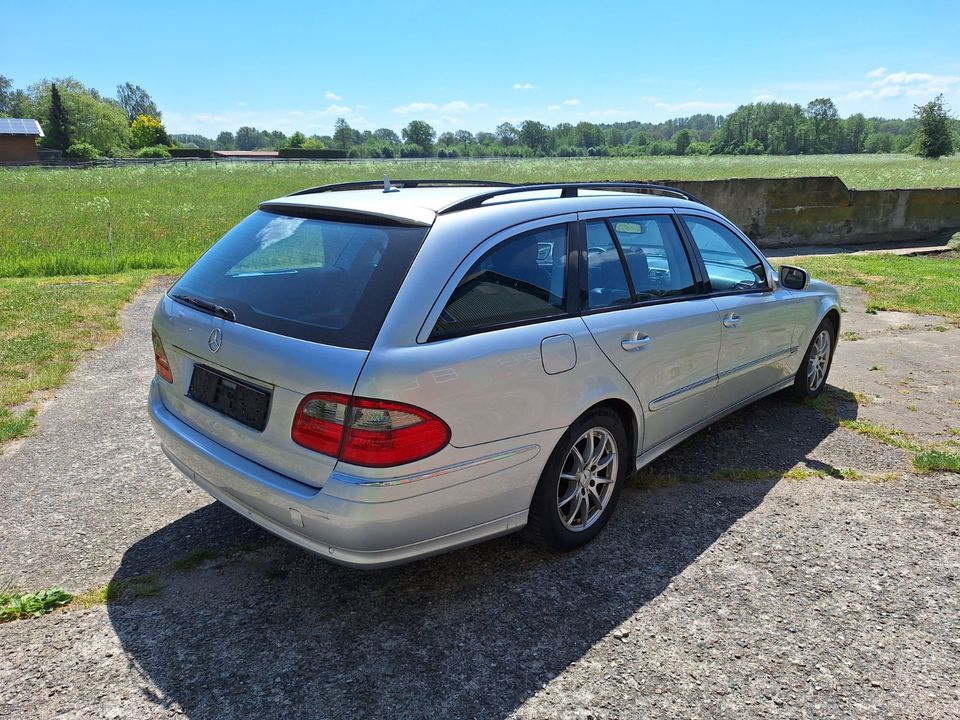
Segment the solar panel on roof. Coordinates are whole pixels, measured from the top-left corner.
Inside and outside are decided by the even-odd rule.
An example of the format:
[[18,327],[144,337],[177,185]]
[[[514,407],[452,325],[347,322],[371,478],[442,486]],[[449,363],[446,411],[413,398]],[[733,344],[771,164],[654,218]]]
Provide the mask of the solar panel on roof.
[[0,134],[5,135],[20,135],[43,136],[44,134],[37,120],[33,119],[13,118],[0,118]]

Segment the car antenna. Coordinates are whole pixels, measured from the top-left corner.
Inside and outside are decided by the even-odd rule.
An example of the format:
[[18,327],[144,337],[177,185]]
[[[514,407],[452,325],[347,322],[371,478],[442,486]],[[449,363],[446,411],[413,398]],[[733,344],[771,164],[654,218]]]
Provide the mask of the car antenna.
[[385,173],[384,178],[384,186],[383,193],[398,192],[401,188],[392,186],[389,177]]

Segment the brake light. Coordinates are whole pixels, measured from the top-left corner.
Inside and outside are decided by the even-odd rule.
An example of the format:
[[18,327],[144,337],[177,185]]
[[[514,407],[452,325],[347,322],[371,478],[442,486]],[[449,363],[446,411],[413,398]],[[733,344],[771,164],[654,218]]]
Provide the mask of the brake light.
[[450,430],[444,422],[425,410],[403,403],[354,397],[332,393],[316,393],[306,396],[298,407],[291,433],[292,439],[302,446],[356,465],[375,467],[384,467],[404,464],[427,457],[442,449],[450,440]]
[[152,330],[152,340],[155,359],[155,365],[157,374],[169,383],[174,383],[173,374],[159,335],[154,327]]

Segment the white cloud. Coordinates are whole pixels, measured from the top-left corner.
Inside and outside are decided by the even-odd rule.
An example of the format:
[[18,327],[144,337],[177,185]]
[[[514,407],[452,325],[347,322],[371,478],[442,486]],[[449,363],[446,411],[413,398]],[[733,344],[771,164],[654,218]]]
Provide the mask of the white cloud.
[[514,90],[518,90],[527,91],[535,89],[535,86],[531,83],[527,82],[525,83],[514,83],[512,87]]
[[870,87],[848,92],[843,98],[849,100],[881,100],[902,97],[916,98],[931,97],[940,93],[947,93],[960,88],[960,76],[938,75],[922,72],[898,72],[886,74],[886,68],[877,68],[866,75],[876,79]]
[[397,107],[392,109],[392,112],[403,115],[413,113],[434,112],[438,110],[438,106],[432,103],[414,102],[407,105]]
[[170,133],[198,133],[211,136],[225,130],[233,132],[238,128],[244,126],[251,126],[264,130],[279,130],[289,134],[297,130],[310,134],[324,134],[332,132],[333,121],[338,117],[345,117],[353,127],[364,129],[371,127],[371,123],[349,106],[332,104],[325,108],[310,110],[289,110],[263,111],[244,109],[232,109],[216,112],[183,113],[168,111],[164,113],[164,122]]
[[935,79],[935,76],[928,73],[916,73],[898,72],[885,76],[874,85],[903,85],[921,83],[927,83]]
[[595,119],[611,119],[616,118],[633,119],[639,116],[636,110],[622,110],[611,108],[605,109],[597,109],[586,112],[577,113],[577,117]]
[[681,112],[706,112],[725,111],[734,107],[732,103],[724,102],[688,101],[678,103],[656,102],[655,107],[659,109],[674,112],[680,111]]
[[772,94],[766,93],[758,95],[754,98],[754,103],[772,102],[776,100],[776,96]]
[[247,103],[242,101],[236,103],[237,107],[246,107],[247,105]]
[[472,105],[465,101],[460,100],[456,100],[447,103],[441,106],[440,110],[447,113],[457,113],[472,112],[486,107],[486,103],[477,103]]
[[344,99],[333,92],[329,90],[325,92],[324,98],[329,100],[338,101]]
[[422,114],[440,112],[449,115],[453,115],[473,112],[487,107],[486,103],[479,103],[471,104],[462,100],[453,100],[442,105],[426,102],[415,102],[399,107],[393,108],[392,112],[403,115],[416,114]]
[[563,105],[570,106],[579,106],[582,102],[577,98],[568,99],[563,101]]
[[547,107],[547,110],[552,111],[557,111],[561,110],[561,106],[559,105],[551,105]]

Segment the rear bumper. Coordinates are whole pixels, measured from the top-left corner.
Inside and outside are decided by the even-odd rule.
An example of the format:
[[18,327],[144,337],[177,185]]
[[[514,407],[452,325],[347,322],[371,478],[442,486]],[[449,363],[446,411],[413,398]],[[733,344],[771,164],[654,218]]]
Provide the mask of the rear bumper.
[[436,554],[517,530],[526,524],[528,507],[545,458],[540,446],[552,447],[554,431],[484,446],[483,457],[412,476],[402,475],[374,484],[336,469],[321,489],[309,486],[265,468],[224,447],[190,427],[167,410],[160,398],[156,378],[150,388],[149,413],[163,450],[176,467],[213,497],[276,535],[339,564],[369,568],[382,567]]

